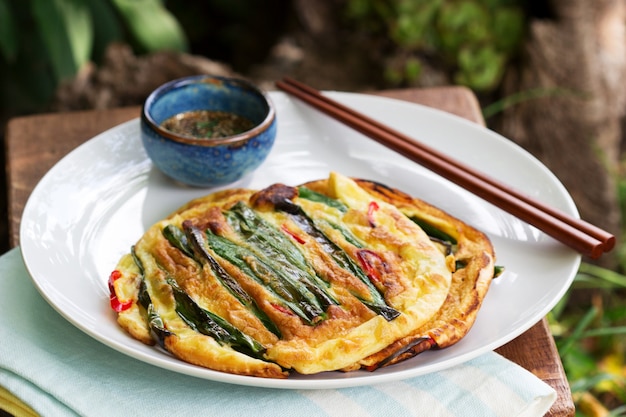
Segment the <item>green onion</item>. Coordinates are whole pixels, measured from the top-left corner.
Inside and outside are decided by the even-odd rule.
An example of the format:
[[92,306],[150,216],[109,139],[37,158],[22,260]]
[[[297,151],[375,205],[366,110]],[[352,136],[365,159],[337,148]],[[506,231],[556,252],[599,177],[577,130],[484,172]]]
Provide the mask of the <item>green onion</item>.
[[187,256],[194,259],[194,253],[193,249],[190,245],[186,235],[181,229],[171,224],[167,226],[162,230],[163,234],[170,243],[171,244],[182,252]]
[[241,235],[250,249],[273,269],[290,278],[295,279],[314,295],[324,310],[331,305],[338,304],[334,297],[325,289],[330,285],[317,275],[302,253],[285,234],[259,216],[256,212],[243,203],[241,201],[224,213],[231,227]]
[[256,358],[263,359],[263,354],[266,350],[261,344],[232,325],[228,321],[217,315],[201,307],[180,287],[174,279],[168,277],[167,282],[171,286],[176,302],[176,310],[179,316],[194,330],[211,337],[221,344],[225,344],[240,352]]
[[369,289],[371,300],[366,300],[359,297],[360,301],[373,311],[390,321],[399,316],[400,313],[392,307],[387,305],[384,299],[361,268],[352,260],[347,253],[331,240],[315,225],[313,220],[309,217],[301,207],[288,200],[276,204],[276,208],[290,214],[292,218],[300,227],[305,232],[315,239],[325,252],[329,254],[340,267],[350,272],[362,281]]
[[345,204],[340,201],[336,199],[333,199],[323,194],[314,191],[306,187],[302,186],[298,188],[298,196],[301,198],[316,202],[320,202],[329,206],[337,209],[343,213],[347,212],[348,208]]
[[262,285],[281,301],[284,305],[308,324],[313,325],[324,319],[325,315],[316,299],[302,284],[295,281],[280,271],[274,270],[256,254],[248,248],[239,245],[221,236],[215,235],[208,229],[206,233],[208,244],[217,254],[233,264],[246,274]]
[[492,277],[496,278],[500,276],[505,270],[505,268],[504,266],[496,265],[494,267],[494,276]]
[[346,240],[349,243],[358,248],[363,248],[364,244],[349,230],[346,228],[330,222],[323,220],[322,222],[328,224],[332,228],[340,232]]
[[457,240],[455,238],[423,220],[422,220],[415,216],[408,217],[421,228],[428,236],[440,241],[446,242],[450,242],[450,244],[455,245],[457,244]]
[[265,313],[260,309],[255,301],[240,285],[233,277],[228,274],[208,251],[205,247],[205,242],[202,232],[198,229],[192,226],[190,222],[184,222],[182,226],[186,229],[184,233],[174,225],[169,225],[164,228],[163,234],[174,247],[178,248],[184,253],[188,255],[191,253],[193,259],[201,263],[207,263],[210,267],[218,281],[243,305],[257,317],[263,324],[266,328],[280,338],[281,332]]
[[164,347],[165,338],[174,334],[166,329],[164,322],[156,310],[149,294],[145,280],[144,268],[141,260],[137,257],[134,245],[131,249],[131,254],[135,263],[140,271],[141,279],[138,296],[138,300],[140,304],[146,310],[148,322],[153,337],[161,347]]

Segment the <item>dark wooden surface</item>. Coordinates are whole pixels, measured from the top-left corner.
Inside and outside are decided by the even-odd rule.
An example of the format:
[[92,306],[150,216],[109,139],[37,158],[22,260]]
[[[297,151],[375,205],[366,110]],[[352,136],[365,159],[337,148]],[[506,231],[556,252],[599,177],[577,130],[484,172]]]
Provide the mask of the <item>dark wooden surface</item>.
[[[27,116],[13,119],[8,123],[5,140],[6,147],[9,230],[11,247],[19,245],[19,228],[21,216],[27,200],[34,187],[46,172],[60,159],[77,146],[98,134],[121,123],[139,117],[140,107],[131,107],[109,110],[101,110]],[[522,335],[497,350],[497,352],[524,367],[557,390],[558,398],[547,416],[556,417],[573,417],[575,413],[571,392],[552,337],[549,331],[546,321],[542,320]],[[376,94],[409,101],[440,109],[465,118],[477,123],[485,124],[476,98],[470,90],[460,87],[438,87],[440,88],[420,89],[392,90],[374,93]]]

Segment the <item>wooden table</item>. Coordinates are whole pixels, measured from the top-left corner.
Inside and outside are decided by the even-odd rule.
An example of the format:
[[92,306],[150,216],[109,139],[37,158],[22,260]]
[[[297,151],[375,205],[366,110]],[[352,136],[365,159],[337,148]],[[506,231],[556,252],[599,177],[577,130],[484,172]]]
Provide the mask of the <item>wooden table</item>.
[[[9,231],[11,246],[17,246],[19,242],[19,225],[24,206],[32,190],[44,174],[61,158],[77,146],[96,135],[123,122],[138,117],[140,110],[139,106],[109,110],[102,110],[28,116],[13,119],[8,123],[5,140],[7,162]],[[546,321],[542,320],[525,333],[496,351],[524,367],[553,387],[558,392],[558,398],[547,416],[569,417],[574,416],[575,411],[568,383],[553,339],[548,329]],[[485,124],[476,98],[470,90],[460,87],[443,87],[439,88],[395,90],[374,93],[434,107],[457,115],[478,123]]]

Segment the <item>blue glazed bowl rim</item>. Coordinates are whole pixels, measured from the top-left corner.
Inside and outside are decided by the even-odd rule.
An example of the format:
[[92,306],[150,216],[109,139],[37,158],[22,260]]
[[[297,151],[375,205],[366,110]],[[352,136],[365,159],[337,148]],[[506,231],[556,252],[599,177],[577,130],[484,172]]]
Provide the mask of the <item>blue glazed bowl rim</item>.
[[[161,136],[176,142],[205,147],[213,147],[223,145],[233,145],[242,144],[257,136],[270,128],[276,117],[276,111],[273,103],[268,94],[256,86],[252,83],[240,78],[205,75],[197,75],[176,79],[163,84],[154,90],[144,102],[141,113],[141,120],[150,128],[155,131]],[[220,138],[210,140],[197,138],[177,134],[163,128],[154,120],[150,114],[149,110],[152,104],[162,95],[172,90],[188,85],[211,81],[211,80],[223,83],[235,84],[252,91],[260,97],[266,102],[268,109],[267,114],[263,121],[251,129],[236,135]]]

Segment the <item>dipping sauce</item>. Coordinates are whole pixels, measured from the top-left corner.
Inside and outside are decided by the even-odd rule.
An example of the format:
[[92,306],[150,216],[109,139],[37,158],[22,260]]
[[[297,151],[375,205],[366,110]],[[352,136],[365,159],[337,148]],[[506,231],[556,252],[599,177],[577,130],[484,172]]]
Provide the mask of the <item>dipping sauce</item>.
[[255,126],[253,122],[246,118],[230,112],[206,110],[198,110],[181,113],[173,116],[161,123],[162,127],[174,133],[190,137],[210,139],[222,138],[242,133],[253,128]]

